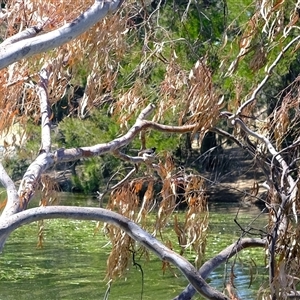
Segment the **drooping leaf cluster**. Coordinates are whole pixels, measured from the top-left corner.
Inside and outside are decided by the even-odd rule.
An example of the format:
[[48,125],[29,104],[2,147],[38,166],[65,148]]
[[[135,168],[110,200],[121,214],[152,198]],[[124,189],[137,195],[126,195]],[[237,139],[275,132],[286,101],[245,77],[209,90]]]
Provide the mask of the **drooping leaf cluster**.
[[[195,172],[187,172],[185,168],[178,169],[174,157],[174,150],[183,148],[190,150],[191,141],[197,133],[200,145],[208,131],[218,126],[242,147],[246,147],[250,143],[255,146],[254,156],[265,161],[272,159],[260,140],[254,137],[250,140],[243,131],[224,121],[221,110],[228,110],[227,115],[236,113],[250,129],[269,138],[271,142],[293,168],[284,171],[297,181],[299,164],[299,86],[298,82],[299,68],[299,9],[295,1],[203,1],[187,2],[175,1],[125,2],[118,12],[106,18],[78,38],[56,49],[16,63],[3,70],[0,77],[0,131],[4,132],[14,123],[27,124],[29,119],[33,123],[39,125],[40,113],[36,84],[39,80],[38,72],[44,64],[50,62],[52,67],[49,83],[49,98],[53,113],[52,118],[58,138],[53,147],[77,147],[107,142],[124,133],[130,128],[139,112],[150,103],[157,105],[152,120],[162,124],[177,125],[196,124],[194,131],[180,139],[169,134],[144,131],[147,146],[156,146],[158,150],[156,174],[146,166],[135,166],[137,170],[136,176],[111,192],[107,207],[119,212],[145,225],[147,216],[156,203],[157,219],[153,230],[160,234],[169,222],[173,222],[178,239],[178,246],[183,254],[189,246],[197,253],[196,265],[200,262],[205,250],[207,224],[206,209],[205,184]],[[39,25],[44,33],[74,19],[79,13],[91,5],[92,1],[49,1],[11,1],[5,5],[8,14],[2,17],[1,31],[6,38],[27,27]],[[102,186],[104,177],[108,177],[122,164],[122,176],[125,177],[127,164],[116,163],[116,158],[110,157],[94,158],[79,165],[73,180],[80,189],[89,192],[95,192]],[[290,282],[284,280],[297,272],[299,249],[295,243],[299,238],[297,226],[290,221],[286,234],[279,241],[276,265],[277,274],[273,283],[289,290]],[[135,250],[131,239],[113,227],[106,227],[114,245],[109,261],[109,276],[113,277],[122,273],[129,262],[129,250]],[[181,221],[171,217],[182,199],[187,208],[186,219]],[[142,143],[138,138],[124,152],[135,156]],[[280,207],[279,195],[273,190],[269,195],[268,202]],[[272,177],[277,186],[283,182],[282,190],[288,191],[284,175]],[[27,146],[31,153],[39,149],[31,142],[37,136],[32,131]],[[278,225],[270,220],[270,229]],[[299,211],[299,194],[295,206]],[[281,249],[288,244],[290,252]],[[279,170],[279,166],[273,163],[274,169]]]

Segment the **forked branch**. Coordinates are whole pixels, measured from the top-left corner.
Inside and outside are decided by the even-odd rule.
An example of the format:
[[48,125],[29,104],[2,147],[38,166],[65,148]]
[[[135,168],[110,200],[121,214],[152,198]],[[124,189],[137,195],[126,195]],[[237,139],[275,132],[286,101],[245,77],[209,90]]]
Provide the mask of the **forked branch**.
[[[14,200],[10,207],[15,209],[9,211],[11,215],[25,209],[32,198],[38,185],[42,174],[56,163],[74,161],[79,159],[102,155],[106,153],[117,153],[116,151],[129,144],[142,130],[151,128],[158,131],[167,132],[183,133],[192,131],[198,124],[179,126],[169,126],[156,123],[145,119],[154,111],[155,107],[153,104],[149,104],[146,108],[142,110],[135,123],[126,134],[107,143],[99,144],[91,146],[66,149],[60,149],[53,153],[50,150],[51,144],[50,133],[49,114],[47,100],[47,95],[43,86],[47,77],[46,70],[43,69],[42,76],[40,88],[40,100],[42,115],[42,130],[45,135],[42,140],[42,148],[36,159],[31,164],[24,175],[18,190],[19,198]],[[141,157],[127,157],[132,163],[147,163],[148,159]],[[122,158],[126,158],[124,154]]]
[[[251,247],[251,248],[258,247],[266,247],[266,240],[258,238],[243,238],[232,244],[223,250],[217,255],[205,262],[199,270],[199,273],[202,278],[205,279],[209,276],[210,273],[223,263],[224,263],[229,259],[244,249]],[[172,300],[187,300],[192,298],[196,292],[193,286],[189,284],[178,296]]]

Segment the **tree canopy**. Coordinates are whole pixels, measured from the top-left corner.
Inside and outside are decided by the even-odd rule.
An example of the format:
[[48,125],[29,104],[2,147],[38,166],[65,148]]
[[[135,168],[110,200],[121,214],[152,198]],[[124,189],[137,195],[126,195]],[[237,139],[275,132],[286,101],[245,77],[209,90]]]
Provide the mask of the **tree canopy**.
[[[299,4],[292,1],[180,1],[160,0],[132,2],[115,0],[69,1],[14,0],[2,3],[1,13],[0,76],[0,132],[3,137],[6,156],[0,165],[0,180],[6,191],[7,196],[0,219],[0,246],[2,250],[10,233],[21,225],[47,218],[70,218],[103,221],[114,248],[108,260],[108,275],[111,279],[121,274],[127,266],[135,240],[162,259],[176,265],[191,284],[177,299],[190,299],[196,291],[210,299],[235,299],[234,288],[223,293],[212,288],[205,280],[211,271],[220,264],[247,247],[260,247],[266,254],[266,262],[269,272],[268,286],[263,292],[266,299],[285,299],[297,290],[300,254],[298,222],[299,206],[299,84]],[[221,151],[230,143],[241,149],[261,171],[264,177],[262,182],[254,181],[250,196],[263,202],[269,217],[268,228],[257,232],[254,228],[241,228],[241,237],[210,261],[202,262],[207,236],[209,191],[212,187],[205,173],[205,166],[193,166],[190,159],[194,154],[193,142],[207,159],[206,167],[221,170]],[[84,192],[98,192],[100,208],[51,206],[49,192],[55,185],[45,176],[48,171],[64,163],[76,173],[74,179]],[[169,220],[173,222],[181,252],[180,256],[155,238],[162,234]],[[16,155],[28,168],[21,172],[18,189],[4,161]],[[27,208],[38,189],[43,191],[40,208]],[[145,222],[150,212],[156,215],[153,233],[149,234]],[[192,248],[196,255],[195,266],[183,257],[187,248]],[[185,207],[185,219],[182,223],[173,213],[183,202]],[[158,148],[155,154],[137,154],[148,147]],[[258,192],[262,185],[266,187],[267,195],[264,199]],[[76,167],[77,163],[82,166],[80,175]],[[17,133],[12,131],[15,125],[19,128]],[[214,185],[220,184],[216,178]]]

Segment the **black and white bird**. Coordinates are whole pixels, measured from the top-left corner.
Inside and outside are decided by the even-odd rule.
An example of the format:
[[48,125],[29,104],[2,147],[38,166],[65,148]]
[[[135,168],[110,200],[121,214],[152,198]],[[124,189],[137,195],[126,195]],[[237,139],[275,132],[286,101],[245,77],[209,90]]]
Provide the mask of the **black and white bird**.
[[152,147],[152,148],[141,150],[138,154],[138,156],[154,156],[156,149],[156,147]]

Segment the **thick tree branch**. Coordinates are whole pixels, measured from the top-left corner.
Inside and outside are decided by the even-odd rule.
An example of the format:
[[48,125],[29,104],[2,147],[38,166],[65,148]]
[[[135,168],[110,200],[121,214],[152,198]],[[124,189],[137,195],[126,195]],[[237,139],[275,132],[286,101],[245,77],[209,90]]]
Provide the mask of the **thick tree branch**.
[[10,45],[22,40],[28,39],[34,37],[39,33],[42,31],[42,26],[38,25],[40,26],[35,26],[27,28],[24,30],[8,38],[1,43],[1,49],[2,47]]
[[125,177],[113,186],[111,187],[109,187],[110,181],[112,180],[116,173],[112,176],[107,184],[107,186],[105,190],[102,193],[98,192],[96,193],[98,193],[99,207],[101,207],[102,209],[103,203],[103,199],[104,197],[107,193],[112,191],[118,188],[124,184],[124,183],[128,181],[131,176],[137,171],[136,168],[133,168]]
[[87,10],[72,22],[68,23],[61,27],[48,33],[16,42],[10,45],[6,45],[0,48],[0,70],[24,58],[53,49],[74,39],[86,31],[92,26],[105,17],[109,13],[114,11],[122,4],[122,0],[95,0],[94,4]]
[[[203,264],[201,268],[199,269],[199,273],[203,279],[206,279],[212,271],[242,250],[251,247],[266,247],[267,243],[265,239],[253,238],[243,238],[234,243],[223,250],[217,255]],[[189,284],[178,296],[172,300],[188,300],[192,298],[196,292],[193,286]]]
[[[129,144],[137,135],[141,131],[146,128],[150,128],[164,132],[173,132],[182,133],[191,131],[198,125],[172,126],[162,125],[154,122],[145,120],[153,111],[155,107],[152,103],[142,110],[135,123],[125,135],[110,142],[87,147],[74,148],[68,149],[59,149],[53,155],[51,152],[41,151],[38,156],[29,167],[24,175],[18,192],[20,199],[20,201],[14,203],[15,211],[10,213],[15,213],[25,209],[32,198],[38,185],[41,176],[44,172],[55,164],[55,163],[73,161],[83,158],[102,155],[110,152],[112,153]],[[48,118],[46,94],[42,100],[41,98],[42,111],[45,115],[42,124],[43,128],[49,136],[46,135],[45,140],[43,137],[43,146],[46,146],[47,150],[50,146],[50,130]],[[135,163],[139,162],[140,163],[150,161],[142,157],[125,157]]]
[[19,197],[14,183],[7,173],[3,166],[1,162],[0,163],[0,181],[6,190],[7,194],[7,203],[0,217],[0,219],[3,219],[15,212],[19,204]]
[[[245,124],[240,118],[235,118],[233,122],[241,127],[243,131],[252,136],[256,138],[265,144],[269,152],[273,157],[278,162],[282,168],[282,170],[286,170],[288,169],[288,165],[280,153],[275,148],[269,140],[264,136],[260,134],[249,129]],[[289,188],[288,193],[291,194],[290,201],[290,202],[294,201],[297,193],[297,188],[295,180],[289,175],[287,175],[287,181],[289,185]],[[297,214],[295,214],[295,217],[297,221]]]
[[[31,209],[12,215],[0,224],[0,242],[3,241],[2,237],[7,238],[12,231],[23,225],[44,219],[55,219],[60,218],[82,220],[95,220],[112,224],[120,228],[136,241],[141,244],[152,252],[162,260],[170,262],[178,268],[199,293],[209,299],[224,299],[228,299],[225,295],[210,287],[201,277],[195,268],[187,260],[164,245],[151,235],[142,229],[136,224],[129,219],[109,210],[98,208],[75,207],[53,206],[51,207],[40,207]],[[0,249],[3,249],[4,243],[0,243]]]
[[[198,124],[178,126],[170,126],[159,124],[155,122],[144,120],[145,115],[143,110],[136,122],[125,135],[110,142],[96,145],[88,147],[84,147],[67,149],[58,149],[54,155],[56,162],[66,162],[76,160],[82,158],[86,158],[94,156],[102,155],[109,152],[113,152],[129,144],[142,130],[147,129],[152,129],[163,132],[182,133],[191,132]],[[155,106],[151,103],[145,110],[151,109],[152,112]],[[137,158],[140,163],[142,160]]]
[[40,73],[40,82],[37,89],[39,94],[41,115],[41,146],[40,153],[36,160],[31,164],[24,175],[20,185],[18,193],[18,197],[14,197],[8,198],[7,204],[4,210],[5,214],[2,214],[0,218],[1,220],[8,216],[16,213],[22,210],[26,209],[29,202],[32,198],[39,183],[40,178],[44,171],[54,164],[53,155],[49,154],[51,147],[50,122],[50,108],[47,89],[48,83],[49,72],[44,66]]
[[[281,179],[281,192],[280,192],[281,202],[277,209],[274,209],[275,214],[272,217],[274,221],[273,229],[270,235],[269,250],[269,279],[272,297],[276,295],[273,283],[275,276],[275,270],[276,266],[275,257],[275,248],[279,237],[284,236],[288,227],[288,213],[287,206],[290,204],[292,208],[294,218],[297,224],[298,220],[296,202],[298,190],[297,183],[292,177],[291,175],[287,175],[286,179],[287,179],[288,188],[286,189],[283,182],[283,176]],[[244,132],[256,138],[265,144],[269,152],[282,168],[282,173],[283,175],[288,168],[288,165],[280,153],[275,148],[269,140],[264,136],[249,129],[241,119],[235,118],[232,122],[239,125]]]
[[38,156],[28,168],[22,179],[18,192],[20,200],[18,208],[16,212],[26,209],[28,204],[32,198],[40,181],[41,175],[49,168],[54,165],[53,155],[45,153],[40,153]]
[[[47,66],[43,66],[40,72],[40,81],[38,87],[38,92],[40,101],[41,119],[41,140],[42,138],[40,151],[43,152],[49,153],[51,149],[51,136],[50,132],[51,126],[50,121],[51,113],[48,94],[48,87],[49,71],[48,69],[47,71]],[[48,66],[49,69],[51,67],[49,66]]]

